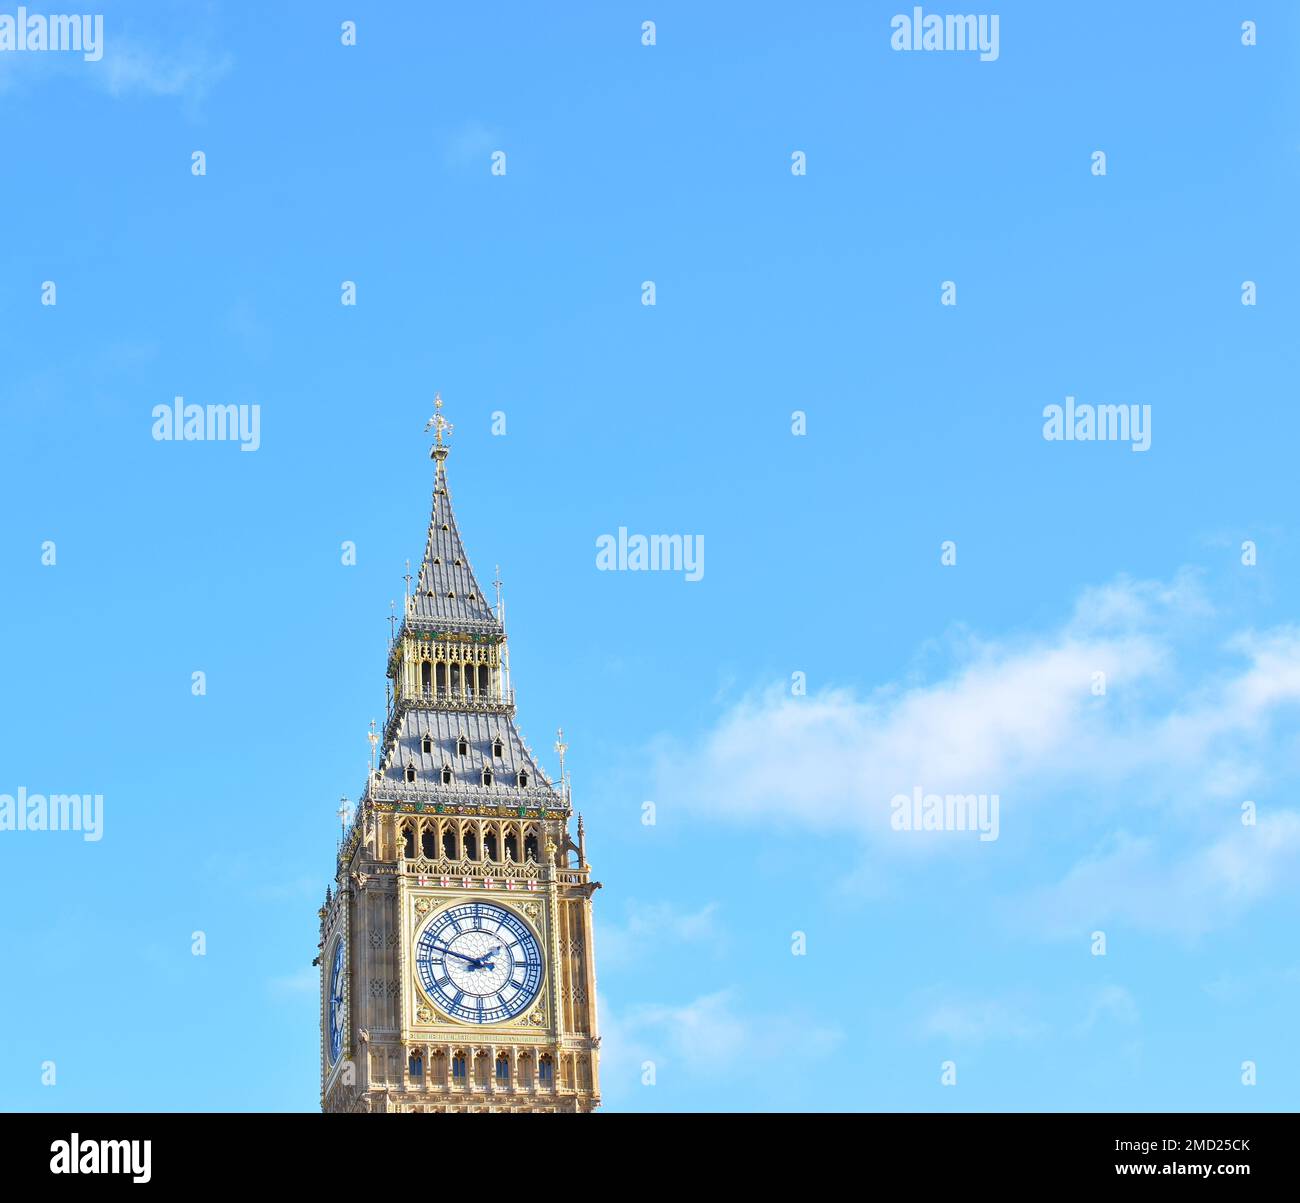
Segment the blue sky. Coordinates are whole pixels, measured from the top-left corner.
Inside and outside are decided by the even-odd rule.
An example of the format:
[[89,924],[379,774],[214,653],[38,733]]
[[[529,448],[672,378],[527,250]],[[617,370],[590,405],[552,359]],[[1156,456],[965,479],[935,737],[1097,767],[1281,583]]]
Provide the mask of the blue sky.
[[[421,430],[440,389],[455,431],[448,474],[469,553],[485,588],[502,565],[521,730],[545,759],[560,724],[596,871],[604,1094],[608,1109],[1264,1109],[1296,1107],[1299,628],[1295,625],[1296,259],[1300,20],[1293,8],[1004,2],[997,58],[890,50],[891,3],[523,6],[105,5],[105,57],[0,52],[2,579],[1,791],[103,793],[105,836],[0,831],[5,996],[0,1005],[0,1106],[11,1109],[305,1109],[318,1106],[316,910],[333,866],[338,798],[362,787],[369,719],[382,717],[387,607],[423,542],[431,474]],[[999,794],[1000,838],[890,830],[890,798],[914,789]],[[596,570],[595,539],[618,529],[703,536],[705,577]],[[261,446],[154,441],[152,409],[178,395],[198,404],[260,405]],[[1044,440],[1044,406],[1150,404],[1152,446]]]

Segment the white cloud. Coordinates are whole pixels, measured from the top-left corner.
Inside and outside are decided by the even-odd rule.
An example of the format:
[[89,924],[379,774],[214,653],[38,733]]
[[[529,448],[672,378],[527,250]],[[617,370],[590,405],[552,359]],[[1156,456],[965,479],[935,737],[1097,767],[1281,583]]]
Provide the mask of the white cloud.
[[1037,923],[1058,934],[1077,933],[1094,925],[1118,922],[1136,929],[1188,937],[1231,926],[1249,908],[1278,886],[1291,885],[1300,856],[1300,812],[1284,810],[1260,817],[1257,827],[1238,826],[1213,842],[1162,858],[1157,840],[1121,832],[1112,837],[1103,850],[1078,862],[1057,885],[1039,892],[1028,907]]
[[[1273,810],[1254,828],[1235,829],[1235,806],[1295,766],[1297,749],[1277,740],[1288,709],[1300,701],[1300,630],[1290,627],[1207,638],[1212,609],[1190,572],[1169,583],[1122,580],[1083,592],[1069,617],[1048,633],[987,642],[965,637],[946,676],[926,684],[884,686],[867,695],[837,687],[795,698],[777,689],[739,702],[694,748],[674,741],[660,747],[657,789],[662,805],[682,805],[716,818],[753,824],[797,823],[801,830],[857,836],[863,857],[844,871],[939,850],[971,852],[980,845],[964,834],[921,840],[890,829],[890,799],[917,786],[928,793],[999,794],[1002,836],[1033,833],[1037,851],[1063,827],[1096,843],[1105,831],[1104,851],[1080,860],[1056,889],[1042,892],[1043,920],[1053,926],[1098,923],[1102,917],[1187,935],[1232,921],[1300,867],[1300,814]],[[1105,696],[1093,695],[1094,673],[1105,673]],[[1168,840],[1141,833],[1144,825],[1171,834]],[[1064,864],[1080,858],[1067,847]]]
[[1126,761],[1133,757],[1122,728],[1122,705],[1109,706],[1091,694],[1093,673],[1104,672],[1110,697],[1158,680],[1166,663],[1167,649],[1151,632],[1121,629],[1179,593],[1159,594],[1149,587],[1113,587],[1086,596],[1074,618],[1050,637],[995,643],[966,643],[961,664],[946,680],[911,688],[884,686],[865,698],[845,688],[797,698],[776,690],[743,701],[725,716],[697,752],[675,745],[663,750],[660,793],[736,819],[797,818],[804,825],[887,837],[890,798],[918,786],[933,792],[999,792],[1005,805],[1012,790],[1038,777],[1057,778],[1098,770],[1097,744],[1108,743]]
[[[1016,996],[973,998],[944,996],[936,990],[938,998],[921,1006],[915,1030],[921,1038],[940,1040],[955,1047],[970,1047],[992,1042],[1010,1042],[1029,1043],[1051,1035],[1052,1026],[1035,1015],[1035,1008],[1024,999]],[[1099,1025],[1116,1024],[1131,1027],[1140,1022],[1138,1007],[1130,991],[1122,986],[1112,984],[1095,988],[1087,995],[1087,1012],[1070,1030],[1075,1037],[1084,1037]],[[1075,1000],[1063,998],[1056,1009],[1072,1010]]]
[[751,1048],[752,1025],[735,1012],[732,992],[720,991],[680,1005],[642,1004],[634,1008],[627,1017],[629,1023],[658,1043],[664,1062],[688,1064],[695,1072],[714,1070],[728,1065]]
[[459,166],[481,161],[485,169],[491,152],[501,149],[501,137],[497,130],[478,121],[467,121],[444,141],[444,160],[448,166]]
[[919,1028],[923,1036],[941,1039],[953,1045],[975,1045],[998,1040],[1030,1041],[1046,1033],[1046,1026],[1028,1015],[1019,1004],[1003,1000],[985,999],[972,1001],[945,1000],[931,1006],[920,1019]]
[[601,965],[607,968],[634,964],[645,958],[648,949],[669,945],[721,942],[721,933],[716,922],[717,904],[711,902],[696,910],[688,910],[668,901],[644,903],[629,899],[622,923],[601,917],[598,921],[598,938]]
[[87,63],[79,53],[0,53],[0,92],[26,85],[57,81],[58,87],[88,85],[117,98],[140,95],[184,98],[188,102],[200,101],[231,69],[234,59],[229,53],[214,53],[192,36],[172,48],[149,45],[112,31],[106,33],[102,60]]
[[1300,966],[1267,967],[1267,968],[1241,973],[1226,971],[1220,972],[1213,980],[1203,983],[1201,989],[1216,1002],[1232,1005],[1236,1005],[1265,991],[1275,995],[1279,990],[1291,994],[1300,983]]
[[598,1002],[602,1033],[601,1087],[603,1095],[632,1105],[652,1106],[652,1096],[640,1094],[643,1074],[646,1063],[652,1063],[658,1085],[716,1075],[725,1070],[739,1077],[748,1072],[769,1073],[773,1052],[804,1059],[822,1057],[838,1046],[844,1037],[839,1028],[785,1014],[747,1014],[739,1008],[737,991],[724,989],[678,1004],[644,1003],[622,1010],[614,1007],[603,994]]
[[115,97],[136,94],[163,96],[184,96],[192,100],[201,99],[231,68],[233,61],[229,54],[213,55],[201,50],[165,51],[120,38],[107,39],[104,57],[94,78],[101,87]]
[[1136,1025],[1139,1021],[1139,1012],[1136,1001],[1127,989],[1118,985],[1107,985],[1094,991],[1090,1003],[1088,1013],[1078,1029],[1082,1034],[1090,1031],[1100,1023],[1108,1021],[1125,1025]]

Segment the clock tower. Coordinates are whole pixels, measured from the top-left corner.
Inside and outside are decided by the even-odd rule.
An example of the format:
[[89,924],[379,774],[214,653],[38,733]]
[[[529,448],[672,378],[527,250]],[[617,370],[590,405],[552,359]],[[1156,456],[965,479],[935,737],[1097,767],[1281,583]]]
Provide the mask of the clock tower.
[[446,467],[449,449],[440,397],[436,402],[432,512],[420,570],[391,636],[387,663],[390,703],[383,731],[372,731],[371,767],[363,795],[341,841],[333,883],[320,910],[321,1024],[321,1103],[325,1112],[589,1111],[598,1105],[598,1048],[591,898],[600,883],[591,881],[581,816],[571,836],[571,806],[560,738],[560,781],[550,780],[517,730],[501,598],[491,607],[481,592],[453,517]]

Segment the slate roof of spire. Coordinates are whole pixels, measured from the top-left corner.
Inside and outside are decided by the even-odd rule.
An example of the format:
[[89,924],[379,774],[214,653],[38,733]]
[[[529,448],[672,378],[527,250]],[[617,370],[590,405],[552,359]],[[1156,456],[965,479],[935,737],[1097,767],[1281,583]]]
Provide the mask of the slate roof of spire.
[[[517,792],[518,772],[527,772],[529,787],[550,784],[528,751],[509,716],[458,712],[410,710],[396,738],[396,748],[383,773],[384,780],[395,784],[404,783],[406,766],[414,766],[418,781],[440,785],[443,766],[451,768],[453,786],[478,786],[485,801],[507,801],[506,794]],[[494,784],[488,788],[481,785],[484,766],[492,769]],[[463,735],[467,744],[467,755],[459,754],[459,740]],[[503,754],[498,758],[494,753],[494,741],[500,738]],[[424,736],[430,736],[431,752],[423,752]]]
[[485,598],[473,572],[459,532],[452,509],[445,468],[445,448],[438,458],[430,523],[424,553],[415,588],[408,610],[409,616],[454,628],[500,631],[500,625],[493,610]]

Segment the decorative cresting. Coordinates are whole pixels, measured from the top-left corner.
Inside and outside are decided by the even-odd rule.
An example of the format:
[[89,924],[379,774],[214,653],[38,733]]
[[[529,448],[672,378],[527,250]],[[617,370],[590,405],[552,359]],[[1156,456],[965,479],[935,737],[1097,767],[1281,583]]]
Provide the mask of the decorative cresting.
[[451,430],[439,395],[426,429],[435,431],[433,495],[428,533],[418,574],[407,569],[401,621],[393,614],[387,662],[389,706],[382,729],[372,722],[366,787],[353,815],[339,807],[345,826],[335,864],[335,881],[319,914],[322,975],[322,1107],[330,1111],[591,1110],[599,1103],[591,897],[601,883],[591,881],[580,817],[576,844],[569,834],[571,808],[561,735],[559,782],[550,779],[516,728],[500,580],[490,606],[473,571],[453,512],[446,470]]

